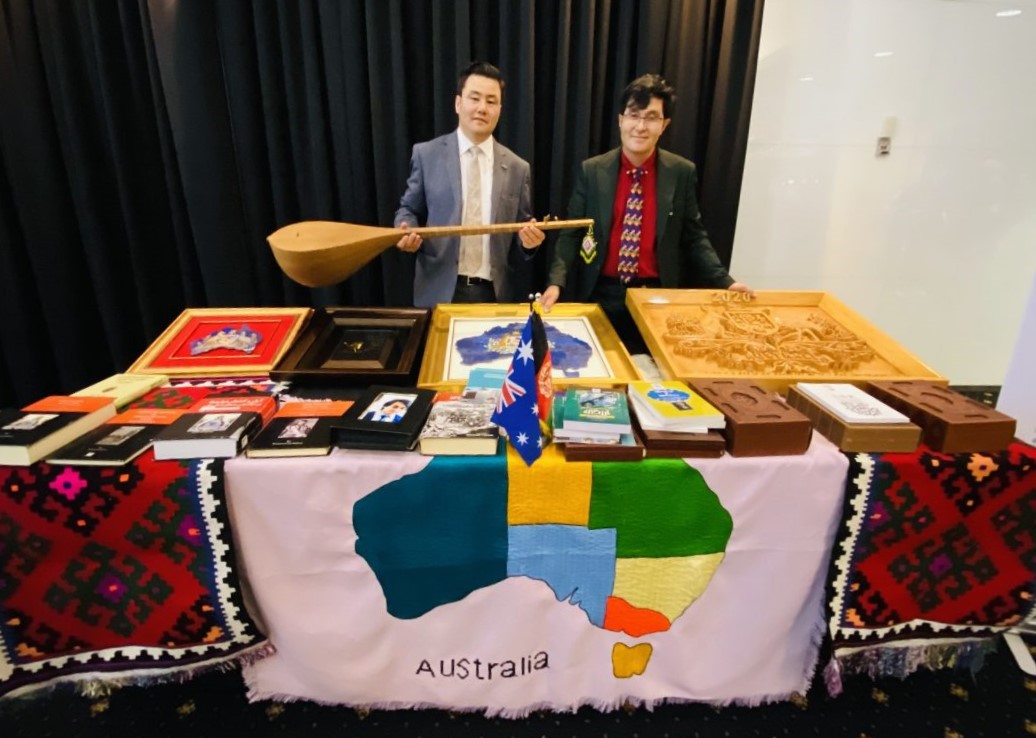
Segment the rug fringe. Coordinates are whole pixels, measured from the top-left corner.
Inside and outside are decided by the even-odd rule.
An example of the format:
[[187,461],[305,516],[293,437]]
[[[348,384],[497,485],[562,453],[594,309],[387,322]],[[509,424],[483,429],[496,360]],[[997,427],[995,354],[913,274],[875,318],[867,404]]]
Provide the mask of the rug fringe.
[[873,679],[883,677],[905,678],[922,668],[934,671],[944,669],[967,670],[974,673],[982,668],[986,656],[996,650],[996,640],[991,638],[984,638],[941,643],[887,645],[849,650],[837,650],[823,672],[828,693],[834,698],[842,692],[842,677],[848,675],[866,675]]
[[276,648],[270,641],[266,640],[221,659],[162,670],[137,669],[125,672],[118,676],[111,676],[103,672],[89,671],[78,674],[63,675],[42,683],[30,685],[13,691],[3,696],[3,700],[32,700],[45,698],[62,689],[70,688],[76,693],[88,699],[96,699],[108,697],[118,690],[128,687],[144,687],[172,683],[183,683],[210,671],[226,672],[242,668],[276,653]]
[[657,706],[667,704],[705,704],[717,707],[758,707],[768,704],[793,700],[803,695],[799,692],[759,695],[750,697],[715,700],[676,698],[645,699],[633,697],[623,697],[612,700],[585,698],[575,705],[565,705],[544,701],[534,703],[518,708],[475,706],[469,707],[445,706],[440,703],[419,701],[410,702],[392,701],[381,701],[359,704],[330,700],[324,700],[288,694],[275,693],[259,696],[253,686],[249,685],[247,697],[250,702],[262,702],[285,703],[304,702],[333,707],[349,707],[357,711],[438,710],[454,713],[481,714],[488,718],[523,719],[536,712],[573,713],[584,707],[591,707],[599,712],[606,713],[622,709],[627,711],[642,708],[650,712]]

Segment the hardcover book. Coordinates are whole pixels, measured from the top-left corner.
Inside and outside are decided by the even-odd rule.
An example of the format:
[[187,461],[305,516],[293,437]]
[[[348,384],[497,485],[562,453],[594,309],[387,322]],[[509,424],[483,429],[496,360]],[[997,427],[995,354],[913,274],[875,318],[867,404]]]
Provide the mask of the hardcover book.
[[566,392],[562,427],[566,434],[580,433],[607,434],[618,436],[632,432],[626,397],[621,391],[595,388],[584,389],[578,388],[570,388]]
[[161,374],[147,374],[119,373],[111,376],[72,394],[71,396],[91,396],[108,397],[112,399],[117,409],[121,408],[155,388],[168,383],[168,376]]
[[115,406],[110,397],[64,396],[50,396],[18,410],[7,410],[0,412],[0,465],[27,466],[45,457],[115,415]]
[[495,407],[494,402],[448,393],[439,393],[435,399],[419,438],[420,453],[427,455],[495,455],[498,449],[499,429],[491,420]]
[[48,463],[78,466],[119,466],[128,463],[151,447],[154,439],[160,431],[183,415],[184,411],[180,409],[136,408],[120,413],[75,441],[63,447],[47,458]]
[[621,442],[622,436],[609,430],[593,432],[587,431],[579,431],[567,429],[564,424],[565,407],[567,396],[567,390],[555,391],[552,403],[552,431],[553,441],[562,445],[570,442],[588,444],[605,445],[615,445]]
[[276,409],[276,401],[271,395],[249,395],[205,398],[194,405],[176,421],[162,430],[153,441],[155,460],[205,458],[229,458],[237,455],[259,431],[267,419],[271,418]]
[[430,389],[405,388],[382,385],[374,385],[368,389],[334,426],[332,430],[332,445],[344,448],[381,450],[409,450],[414,448],[429,412],[436,393]]
[[506,375],[506,369],[483,367],[474,367],[469,374],[468,380],[463,393],[465,397],[477,399],[484,399],[495,403],[499,397]]
[[676,380],[665,381],[639,381],[630,383],[628,389],[639,419],[646,428],[675,431],[685,430],[699,433],[703,429],[721,429],[725,427],[726,421],[723,413],[695,392],[684,382]]
[[880,400],[849,383],[808,383],[800,382],[795,385],[799,391],[825,408],[842,420],[849,423],[909,423],[910,419]]
[[346,400],[310,401],[288,402],[281,406],[269,422],[246,448],[245,453],[247,457],[289,457],[326,455],[331,449],[331,432],[333,427],[354,403]]

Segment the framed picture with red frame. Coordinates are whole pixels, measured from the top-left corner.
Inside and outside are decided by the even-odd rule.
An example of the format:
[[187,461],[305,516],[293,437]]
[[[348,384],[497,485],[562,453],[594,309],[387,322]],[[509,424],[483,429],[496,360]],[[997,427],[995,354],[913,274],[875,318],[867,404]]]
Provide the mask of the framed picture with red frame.
[[172,376],[255,376],[268,374],[290,347],[313,313],[312,308],[193,308],[184,310],[128,370],[133,373],[157,373]]

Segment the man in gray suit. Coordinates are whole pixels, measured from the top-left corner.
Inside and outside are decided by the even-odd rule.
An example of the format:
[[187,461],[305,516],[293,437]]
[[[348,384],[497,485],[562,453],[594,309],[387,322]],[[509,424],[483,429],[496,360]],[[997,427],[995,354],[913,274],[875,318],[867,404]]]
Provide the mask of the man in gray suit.
[[[459,129],[413,147],[407,187],[394,218],[395,226],[402,227],[521,222],[531,218],[530,165],[491,137],[500,117],[504,84],[499,69],[485,62],[473,62],[460,72],[455,103]],[[423,240],[413,232],[402,237],[396,247],[417,254],[413,303],[419,307],[432,307],[438,303],[514,302],[527,300],[530,260],[546,236],[532,224],[515,233]]]
[[[581,162],[567,211],[568,219],[592,218],[597,242],[575,230],[564,231],[558,238],[541,302],[547,310],[563,295],[568,301],[600,303],[630,353],[640,353],[646,350],[638,331],[624,304],[627,288],[649,286],[671,288],[712,287],[752,293],[749,287],[733,280],[720,261],[703,226],[696,193],[697,178],[695,164],[677,155],[657,148],[658,139],[669,124],[674,91],[659,75],[645,74],[626,86],[618,103],[621,147]],[[631,219],[637,223],[634,230],[629,229]],[[635,204],[629,199],[635,187]]]

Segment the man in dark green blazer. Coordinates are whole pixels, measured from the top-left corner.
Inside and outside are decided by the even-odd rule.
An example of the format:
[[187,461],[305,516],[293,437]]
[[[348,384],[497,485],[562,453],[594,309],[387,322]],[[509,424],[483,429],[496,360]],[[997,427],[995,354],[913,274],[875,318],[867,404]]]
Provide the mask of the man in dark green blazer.
[[697,199],[696,165],[680,156],[657,148],[658,139],[669,124],[674,92],[662,77],[649,74],[632,81],[621,95],[619,121],[621,147],[581,162],[566,215],[570,219],[593,218],[593,239],[573,230],[563,232],[557,241],[541,303],[547,310],[562,297],[567,301],[600,303],[631,354],[647,350],[624,304],[627,288],[645,286],[672,288],[722,288],[751,293],[749,287],[732,279],[720,261],[703,226]]

